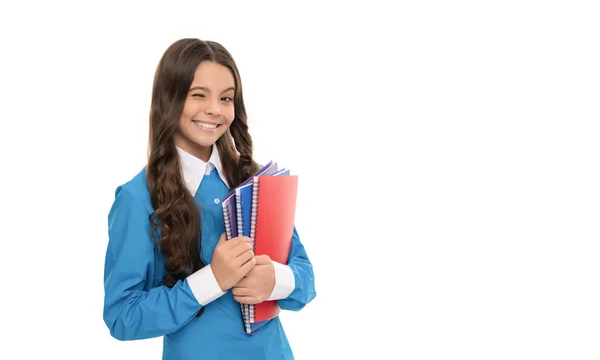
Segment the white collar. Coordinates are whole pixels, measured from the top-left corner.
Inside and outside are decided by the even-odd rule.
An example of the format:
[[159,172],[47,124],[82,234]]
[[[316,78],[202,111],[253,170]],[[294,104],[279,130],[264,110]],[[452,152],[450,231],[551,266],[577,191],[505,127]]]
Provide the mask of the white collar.
[[225,184],[229,187],[229,185],[224,175],[222,166],[218,150],[216,144],[213,144],[211,155],[207,163],[176,146],[179,155],[182,172],[183,180],[187,188],[193,197],[195,195],[198,189],[204,176],[210,174],[213,168],[215,168],[219,176]]

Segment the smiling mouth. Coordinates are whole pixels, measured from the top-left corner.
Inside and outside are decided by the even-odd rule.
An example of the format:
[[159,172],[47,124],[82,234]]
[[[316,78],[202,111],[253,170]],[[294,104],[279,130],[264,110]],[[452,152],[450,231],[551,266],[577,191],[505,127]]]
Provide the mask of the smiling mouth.
[[220,126],[219,124],[215,124],[192,120],[192,122],[196,124],[198,126],[204,129],[215,129],[219,126]]

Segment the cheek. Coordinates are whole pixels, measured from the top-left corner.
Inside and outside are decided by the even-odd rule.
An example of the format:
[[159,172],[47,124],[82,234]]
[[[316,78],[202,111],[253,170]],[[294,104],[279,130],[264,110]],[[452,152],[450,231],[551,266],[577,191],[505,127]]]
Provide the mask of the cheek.
[[231,106],[222,110],[222,114],[228,123],[231,123],[235,117],[235,110],[233,106]]
[[191,121],[191,116],[184,109],[181,114],[178,123],[180,128],[188,126],[190,121]]
[[180,122],[183,121],[187,121],[192,118],[193,114],[193,106],[192,106],[186,101],[180,117]]

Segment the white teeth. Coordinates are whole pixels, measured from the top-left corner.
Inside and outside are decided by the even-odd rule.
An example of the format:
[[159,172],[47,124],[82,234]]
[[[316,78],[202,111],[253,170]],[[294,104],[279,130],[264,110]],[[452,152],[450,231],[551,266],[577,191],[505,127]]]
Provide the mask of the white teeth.
[[201,127],[209,129],[214,129],[218,126],[217,125],[211,124],[195,121],[194,122],[194,123]]

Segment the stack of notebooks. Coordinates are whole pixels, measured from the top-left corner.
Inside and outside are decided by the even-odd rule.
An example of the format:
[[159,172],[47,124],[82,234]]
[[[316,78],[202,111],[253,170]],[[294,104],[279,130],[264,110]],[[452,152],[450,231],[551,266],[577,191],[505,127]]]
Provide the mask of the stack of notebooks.
[[[294,226],[298,181],[298,175],[290,175],[289,169],[279,169],[276,162],[271,161],[256,173],[226,195],[222,200],[222,205],[226,234],[228,240],[238,236],[246,236],[250,238],[254,248],[255,255],[268,255],[271,260],[283,264],[287,264]],[[277,301],[265,301],[256,305],[240,304],[245,330],[248,334],[252,334],[263,325],[280,314],[280,309]]]

